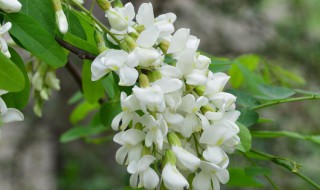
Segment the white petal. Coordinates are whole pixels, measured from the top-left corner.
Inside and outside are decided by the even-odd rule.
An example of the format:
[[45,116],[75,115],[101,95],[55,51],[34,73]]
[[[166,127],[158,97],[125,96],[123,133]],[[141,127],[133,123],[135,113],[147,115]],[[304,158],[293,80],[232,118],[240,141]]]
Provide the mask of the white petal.
[[135,15],[135,12],[133,4],[130,2],[126,4],[125,5],[123,8],[123,9],[122,13],[126,20],[130,21],[134,19]]
[[225,119],[229,120],[233,122],[236,122],[238,118],[239,118],[241,113],[239,111],[235,110],[227,112],[226,111],[223,117],[223,119]]
[[123,116],[124,112],[119,113],[115,118],[114,116],[114,119],[112,121],[111,126],[113,130],[117,131],[119,128],[120,122]]
[[182,174],[177,170],[176,166],[174,166],[170,164],[166,164],[162,172],[162,177],[165,187],[169,189],[180,190],[184,189],[185,188],[189,188],[189,184]]
[[209,65],[210,63],[211,65],[211,59],[209,57],[201,55],[200,54],[197,58],[196,63],[196,68],[201,70],[202,69],[208,69]]
[[173,124],[173,125],[182,123],[184,119],[185,118],[181,115],[177,113],[176,113],[167,112],[163,113],[163,116],[165,120],[169,125]]
[[229,177],[229,173],[227,169],[225,169],[220,171],[216,174],[216,175],[219,180],[222,184],[226,184],[229,180],[230,176]]
[[225,152],[218,146],[208,146],[204,152],[203,153],[203,157],[208,161],[212,163],[220,166],[224,165],[223,163],[227,161],[228,163],[229,161],[229,159]]
[[123,138],[124,131],[122,131],[118,132],[113,138],[113,141],[121,145],[125,145],[125,141],[124,143],[122,136]]
[[8,91],[2,90],[0,88],[0,96],[5,94],[9,92]]
[[139,161],[135,160],[131,162],[130,162],[127,168],[128,173],[133,174],[138,173],[137,170],[138,166],[138,162]]
[[159,51],[153,48],[141,48],[137,47],[134,51],[134,52],[137,57],[139,61],[139,65],[143,67],[157,66],[157,65],[161,64],[162,58],[161,60],[161,55]]
[[211,112],[209,111],[205,113],[205,115],[209,120],[214,121],[220,120],[224,115],[224,113],[220,112]]
[[151,168],[147,168],[143,173],[142,182],[145,189],[155,189],[157,186],[159,182],[159,177],[156,172],[152,169]]
[[135,68],[133,68],[126,66],[124,66],[119,69],[119,79],[120,77],[119,85],[124,86],[133,86],[136,82],[138,78],[139,73],[138,72]]
[[163,77],[170,78],[175,78],[180,79],[182,78],[182,74],[179,68],[169,65],[167,65],[160,67],[159,70],[161,73]]
[[163,92],[164,93],[168,93],[173,92],[178,90],[182,88],[183,82],[181,80],[177,79],[171,79],[161,78],[163,79],[159,79],[153,83],[159,85]]
[[139,178],[139,174],[132,174],[130,178],[130,186],[134,188],[138,188]]
[[191,136],[195,129],[198,124],[198,119],[195,114],[187,114],[184,121],[183,122],[181,129],[181,133],[184,137],[189,138]]
[[145,171],[156,159],[154,156],[148,155],[146,155],[142,157],[137,166],[137,170],[136,171],[140,173],[141,172]]
[[127,156],[129,149],[127,146],[123,146],[121,147],[117,150],[115,158],[117,163],[121,165],[126,164],[124,163],[126,156],[127,158]]
[[154,21],[154,18],[153,7],[151,3],[143,3],[139,8],[138,12],[136,16],[136,19],[139,24],[140,25],[144,25],[146,29],[147,28],[153,25]]
[[127,29],[128,25],[128,21],[118,12],[115,9],[111,8],[107,11],[106,10],[106,15],[111,26],[113,28],[119,31],[122,31]]
[[181,147],[177,146],[173,146],[172,149],[172,150],[175,154],[177,158],[182,165],[189,170],[193,172],[197,169],[200,163],[200,159],[196,156],[187,151]]
[[224,73],[215,73],[209,72],[208,78],[206,86],[205,95],[210,94],[215,94],[222,91],[226,84],[230,78],[229,76],[228,76]]
[[206,83],[207,79],[206,75],[206,71],[204,69],[204,71],[202,70],[194,69],[190,74],[186,75],[186,83],[190,85],[202,85]]
[[188,38],[186,46],[186,48],[189,48],[195,51],[197,50],[200,43],[200,39],[197,38],[197,37],[190,35]]
[[137,144],[139,145],[133,146],[131,147],[128,153],[128,156],[127,163],[129,163],[135,160],[140,160],[141,158],[141,154],[143,146],[141,144]]
[[159,27],[151,27],[141,32],[141,33],[138,38],[136,42],[137,42],[137,45],[141,47],[148,48],[152,47],[156,42],[159,36],[160,32],[161,31],[157,28]]
[[210,176],[209,174],[204,172],[201,172],[197,174],[193,180],[192,185],[194,190],[212,190],[211,185],[211,181]]
[[126,131],[125,132],[122,137],[123,140],[128,144],[132,145],[136,145],[142,141],[143,141],[145,137],[145,133],[143,131],[136,129],[130,129]]
[[11,29],[12,25],[12,23],[10,22],[8,22],[6,23],[0,27],[0,35],[1,35],[7,32]]
[[180,70],[184,75],[188,74],[193,70],[193,66],[192,66],[194,62],[195,51],[194,51],[190,49],[185,49],[181,54],[178,59],[176,65],[176,67],[180,69]]
[[136,67],[139,63],[139,62],[138,58],[134,52],[133,52],[129,54],[125,63],[127,66],[132,67]]
[[3,119],[1,119],[3,123],[9,123],[17,121],[23,121],[24,119],[24,115],[18,110],[13,108],[9,108],[6,110],[8,111],[3,114],[1,112],[2,118]]
[[6,113],[8,109],[5,102],[4,101],[0,96],[0,113],[1,115]]
[[16,0],[1,0],[0,3],[0,7],[4,12],[9,13],[18,12],[20,11],[22,6],[20,2]]
[[182,28],[178,30],[177,30],[173,36],[171,43],[167,51],[167,54],[175,53],[183,50],[186,46],[187,41],[190,33],[190,29]]
[[151,131],[149,131],[146,136],[145,141],[145,146],[147,147],[151,147],[153,142],[153,135]]
[[98,80],[108,73],[110,71],[109,69],[109,65],[107,65],[103,62],[105,59],[105,58],[111,50],[106,50],[97,57],[96,58],[92,63],[91,65],[92,79],[94,81]]

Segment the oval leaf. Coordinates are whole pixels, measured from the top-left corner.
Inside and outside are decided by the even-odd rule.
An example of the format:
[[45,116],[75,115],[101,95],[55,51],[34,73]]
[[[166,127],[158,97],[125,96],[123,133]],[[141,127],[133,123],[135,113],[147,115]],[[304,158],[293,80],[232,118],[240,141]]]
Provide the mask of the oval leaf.
[[23,75],[19,68],[8,58],[1,52],[0,53],[0,89],[12,92],[16,92],[20,91],[24,88],[25,82],[25,80]]

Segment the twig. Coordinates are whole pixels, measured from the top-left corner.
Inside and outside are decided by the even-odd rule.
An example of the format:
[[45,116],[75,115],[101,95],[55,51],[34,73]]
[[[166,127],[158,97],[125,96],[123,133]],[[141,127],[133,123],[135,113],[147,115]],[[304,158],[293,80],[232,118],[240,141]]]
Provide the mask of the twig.
[[276,164],[285,168],[291,172],[298,176],[302,179],[307,182],[318,190],[320,190],[320,186],[315,182],[314,181],[303,174],[299,172],[297,167],[295,163],[295,162],[289,160],[284,158],[280,158],[276,156],[265,153],[255,150],[251,149],[250,152],[251,152],[258,155],[263,157],[267,159]]
[[320,99],[320,96],[314,95],[310,95],[312,96],[306,96],[294,98],[285,99],[281,100],[272,101],[256,106],[251,108],[251,110],[256,110],[260,109],[274,105],[280,104],[283,103],[293,102],[307,100]]
[[73,45],[57,37],[55,38],[56,40],[61,46],[75,54],[81,59],[94,60],[96,57],[96,55],[94,55]]
[[[266,180],[270,183],[275,190],[280,190],[280,189],[277,185],[269,176],[265,175],[263,175]],[[257,166],[258,165],[243,152],[239,151],[253,166]]]
[[74,65],[69,61],[66,64],[66,68],[70,73],[73,77],[77,83],[81,91],[83,91],[82,88],[82,80],[81,75]]

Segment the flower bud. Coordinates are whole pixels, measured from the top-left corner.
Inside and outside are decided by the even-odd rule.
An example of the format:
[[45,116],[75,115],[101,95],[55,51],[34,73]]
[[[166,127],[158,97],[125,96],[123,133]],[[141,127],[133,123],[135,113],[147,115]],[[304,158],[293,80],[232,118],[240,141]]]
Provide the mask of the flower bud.
[[45,84],[49,87],[55,90],[60,90],[60,80],[56,77],[55,73],[51,71],[52,72],[48,72],[46,75],[45,80]]
[[173,151],[171,150],[167,150],[169,151],[166,151],[164,159],[164,164],[168,165],[166,164],[176,165],[176,157]]
[[128,36],[127,35],[124,39],[124,43],[126,44],[125,46],[129,52],[132,52],[137,46],[136,42],[132,37]]
[[166,53],[168,49],[169,45],[170,47],[170,42],[169,42],[165,40],[164,40],[160,42],[159,47],[162,51],[164,53]]
[[106,47],[104,39],[102,33],[98,31],[95,31],[94,37],[95,35],[95,40],[97,44],[99,52],[101,53],[109,49],[110,48]]
[[139,33],[140,33],[145,30],[145,29],[144,25],[137,25],[139,26],[135,26],[134,29]]
[[150,81],[150,82],[154,82],[162,78],[161,72],[159,70],[155,70],[151,72],[147,72],[149,73],[147,74]]
[[215,110],[211,107],[208,105],[204,105],[206,106],[203,106],[200,108],[203,114],[204,114],[209,111],[210,112],[215,112]]
[[21,3],[17,0],[0,0],[0,9],[7,13],[19,12],[20,11],[22,6]]
[[131,32],[130,31],[129,36],[136,40],[138,39],[139,35],[139,33],[137,32]]
[[67,33],[68,29],[68,24],[67,19],[63,11],[61,10],[55,12],[56,18],[56,22],[58,26],[60,32],[63,34]]
[[197,94],[197,95],[201,96],[204,95],[206,88],[205,86],[197,86],[194,90]]
[[140,74],[139,79],[139,81],[140,87],[145,88],[150,87],[150,83],[148,78],[147,75],[143,74]]
[[99,6],[102,10],[107,11],[110,9],[111,5],[109,1],[107,0],[97,0],[97,2]]
[[172,132],[168,134],[168,140],[171,146],[177,146],[181,147],[181,142],[178,136],[173,132]]

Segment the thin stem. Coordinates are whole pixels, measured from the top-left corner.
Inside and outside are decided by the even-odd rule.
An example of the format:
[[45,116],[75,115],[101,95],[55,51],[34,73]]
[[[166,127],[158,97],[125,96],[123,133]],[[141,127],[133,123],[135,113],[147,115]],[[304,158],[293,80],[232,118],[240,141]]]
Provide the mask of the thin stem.
[[320,186],[315,182],[311,179],[306,176],[298,171],[297,164],[294,162],[284,158],[280,158],[273,155],[272,155],[265,153],[252,149],[249,151],[251,152],[258,155],[263,157],[269,160],[275,164],[276,164],[285,168],[307,182],[318,190],[320,190]]
[[117,42],[118,45],[120,45],[120,42],[110,30],[103,25],[105,24],[103,24],[93,15],[92,15],[90,11],[89,11],[84,7],[78,3],[73,0],[71,0],[72,4],[76,6],[81,10],[87,14],[103,31],[110,35],[111,38],[113,38],[113,40]]
[[[280,189],[277,185],[269,176],[265,175],[263,175],[264,177],[271,185],[275,190],[280,190]],[[257,166],[257,164],[243,152],[239,151],[253,166]]]
[[306,100],[320,99],[320,96],[318,95],[313,95],[309,96],[306,96],[294,98],[290,98],[282,100],[271,101],[260,105],[258,106],[252,107],[251,110],[256,110],[271,106],[283,103],[294,102]]
[[198,142],[194,133],[192,134],[195,144],[195,146],[198,157],[202,156],[201,155],[198,148]]
[[88,52],[77,47],[72,45],[65,41],[57,37],[56,36],[56,40],[61,46],[75,54],[81,59],[94,60],[96,57],[96,55],[94,55]]
[[79,72],[69,60],[66,64],[66,68],[73,77],[78,85],[81,91],[82,91],[82,81],[81,74]]

